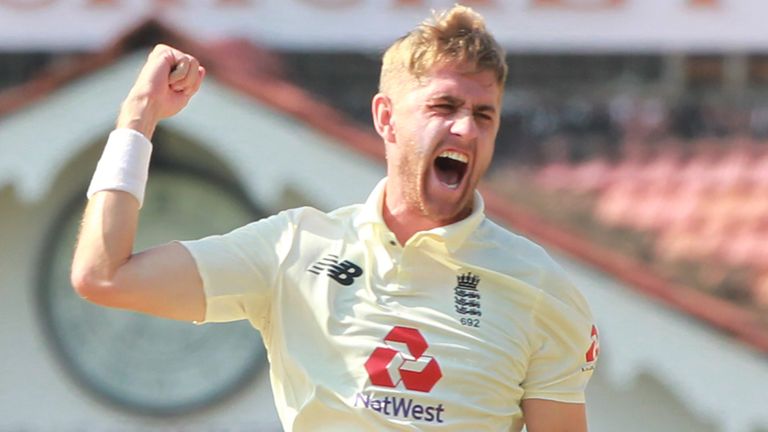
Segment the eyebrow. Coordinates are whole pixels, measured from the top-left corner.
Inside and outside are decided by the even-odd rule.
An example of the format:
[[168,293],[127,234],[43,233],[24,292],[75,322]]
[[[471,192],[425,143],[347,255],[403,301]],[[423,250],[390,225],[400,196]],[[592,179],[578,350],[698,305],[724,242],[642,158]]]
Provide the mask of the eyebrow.
[[[447,94],[445,95],[438,95],[430,99],[430,103],[441,102],[446,102],[453,105],[460,106],[465,105],[465,101],[462,99]],[[495,114],[497,109],[492,105],[482,104],[475,107],[475,111],[480,112]]]

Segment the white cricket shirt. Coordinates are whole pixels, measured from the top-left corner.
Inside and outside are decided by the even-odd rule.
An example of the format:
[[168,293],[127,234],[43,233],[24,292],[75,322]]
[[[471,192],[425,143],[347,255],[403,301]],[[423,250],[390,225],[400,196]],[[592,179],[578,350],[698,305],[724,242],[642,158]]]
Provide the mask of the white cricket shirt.
[[496,225],[485,217],[482,198],[476,192],[474,212],[461,222],[416,234],[402,247],[381,217],[385,179],[380,182],[365,204],[345,207],[327,214],[311,208],[291,209],[225,234],[182,243],[193,255],[202,279],[207,300],[206,323],[248,319],[261,332],[268,351],[273,392],[280,419],[286,431],[440,430],[461,431],[518,431],[522,426],[521,399],[539,398],[568,402],[584,402],[584,390],[596,361],[597,337],[588,305],[557,264],[537,245]]

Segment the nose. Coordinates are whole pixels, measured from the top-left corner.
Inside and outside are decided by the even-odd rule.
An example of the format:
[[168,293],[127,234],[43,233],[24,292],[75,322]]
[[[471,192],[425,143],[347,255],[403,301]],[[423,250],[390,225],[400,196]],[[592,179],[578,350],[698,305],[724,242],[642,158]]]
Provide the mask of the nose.
[[478,134],[478,125],[473,113],[467,109],[457,112],[450,129],[451,133],[468,140],[471,140],[476,138]]

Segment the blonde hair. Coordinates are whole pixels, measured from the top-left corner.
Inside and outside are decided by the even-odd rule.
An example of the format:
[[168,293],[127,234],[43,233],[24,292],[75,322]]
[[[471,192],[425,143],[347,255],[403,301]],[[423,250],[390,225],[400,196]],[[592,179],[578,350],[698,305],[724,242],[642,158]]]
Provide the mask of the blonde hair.
[[404,86],[407,74],[419,80],[428,74],[435,65],[449,65],[462,68],[469,73],[489,70],[494,72],[499,86],[503,86],[507,75],[507,67],[504,51],[487,29],[483,17],[469,7],[458,5],[441,13],[433,12],[433,18],[426,20],[413,30],[396,41],[384,54],[380,78],[379,91],[383,93],[391,93]]

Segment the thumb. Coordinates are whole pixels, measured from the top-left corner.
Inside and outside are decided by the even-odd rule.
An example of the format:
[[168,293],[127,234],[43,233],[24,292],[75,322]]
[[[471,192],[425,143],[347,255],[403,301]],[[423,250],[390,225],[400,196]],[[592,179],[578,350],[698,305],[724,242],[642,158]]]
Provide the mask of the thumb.
[[185,56],[179,59],[171,68],[169,76],[169,84],[171,85],[184,79],[189,71],[190,63],[190,59]]

